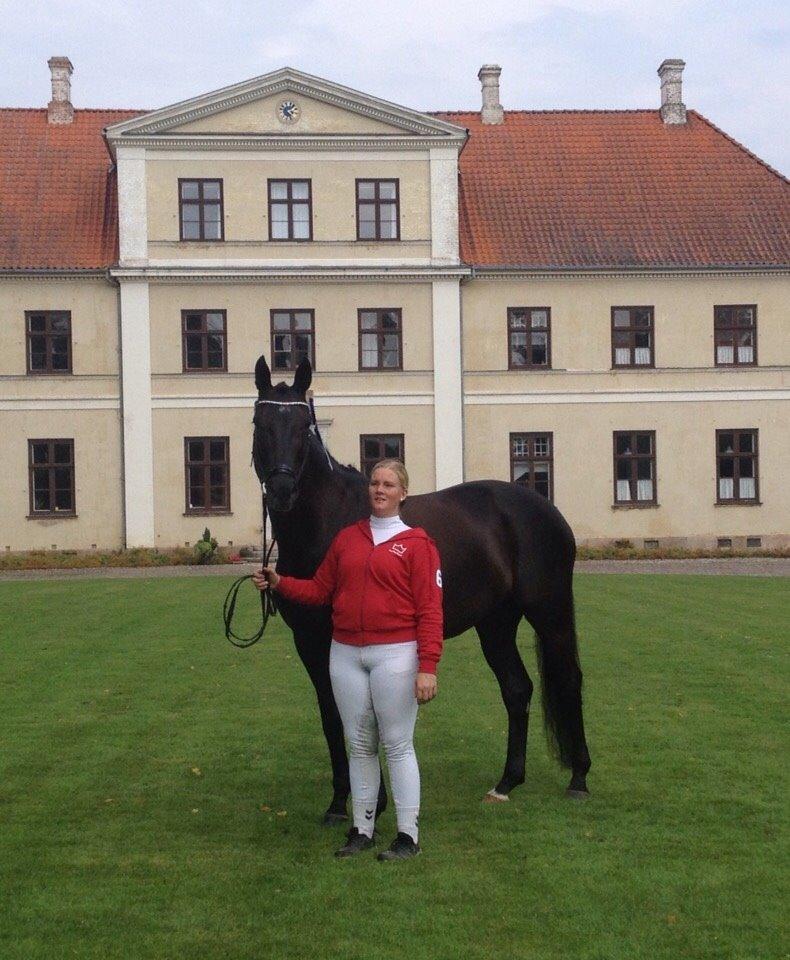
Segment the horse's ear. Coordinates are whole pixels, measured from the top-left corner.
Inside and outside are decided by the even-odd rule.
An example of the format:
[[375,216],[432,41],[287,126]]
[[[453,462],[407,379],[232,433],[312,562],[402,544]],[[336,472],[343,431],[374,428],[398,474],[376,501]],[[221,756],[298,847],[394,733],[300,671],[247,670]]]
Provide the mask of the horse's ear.
[[260,355],[255,367],[255,383],[258,391],[260,397],[271,390],[272,386],[270,369],[269,368],[264,355]]
[[310,361],[305,357],[300,362],[296,370],[293,385],[293,389],[300,395],[305,395],[310,386],[312,379],[312,369]]

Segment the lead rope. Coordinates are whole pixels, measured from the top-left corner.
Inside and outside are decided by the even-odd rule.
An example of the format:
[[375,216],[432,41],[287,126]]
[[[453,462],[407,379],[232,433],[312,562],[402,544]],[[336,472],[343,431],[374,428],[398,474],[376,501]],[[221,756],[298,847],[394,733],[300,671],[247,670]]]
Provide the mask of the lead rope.
[[[226,639],[236,647],[243,648],[251,646],[260,640],[263,635],[270,617],[276,615],[277,611],[271,587],[260,593],[262,610],[262,623],[257,632],[248,637],[242,637],[232,631],[232,621],[235,610],[239,589],[244,582],[252,579],[252,575],[246,575],[239,578],[232,584],[226,596],[223,606],[223,617]],[[267,507],[265,490],[262,485],[262,568],[267,567],[276,541],[273,537],[267,548]]]

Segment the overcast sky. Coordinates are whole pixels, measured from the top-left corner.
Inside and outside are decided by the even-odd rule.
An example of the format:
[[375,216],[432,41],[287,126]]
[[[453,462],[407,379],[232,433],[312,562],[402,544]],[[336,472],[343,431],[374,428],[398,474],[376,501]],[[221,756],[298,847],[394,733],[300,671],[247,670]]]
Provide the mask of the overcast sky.
[[685,59],[684,101],[786,175],[790,174],[790,4],[785,0],[515,0],[265,0],[139,0],[0,0],[0,54],[2,65],[2,106],[45,106],[49,98],[48,57],[66,54],[74,65],[72,100],[76,107],[157,108],[288,65],[416,109],[480,109],[478,69],[482,63],[500,63],[502,102],[506,109],[595,108],[653,108],[659,105],[658,65],[667,56]]

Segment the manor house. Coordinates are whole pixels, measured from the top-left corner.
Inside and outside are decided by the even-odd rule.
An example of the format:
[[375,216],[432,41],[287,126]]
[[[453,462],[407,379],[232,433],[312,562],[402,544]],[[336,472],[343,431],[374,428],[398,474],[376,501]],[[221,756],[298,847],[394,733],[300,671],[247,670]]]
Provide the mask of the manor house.
[[559,506],[582,544],[629,540],[636,546],[773,547],[790,543],[789,415],[790,206],[787,180],[682,101],[682,60],[663,61],[654,106],[637,110],[502,110],[499,66],[482,66],[480,111],[423,113],[287,67],[153,111],[73,109],[70,60],[53,56],[48,108],[0,110],[0,323],[0,550],[162,547],[195,543],[207,524],[221,544],[250,545],[260,540],[260,489],[250,462],[255,360],[264,353],[277,380],[289,380],[302,357],[311,359],[318,422],[333,455],[364,470],[385,454],[404,457],[417,493],[481,477],[531,486]]

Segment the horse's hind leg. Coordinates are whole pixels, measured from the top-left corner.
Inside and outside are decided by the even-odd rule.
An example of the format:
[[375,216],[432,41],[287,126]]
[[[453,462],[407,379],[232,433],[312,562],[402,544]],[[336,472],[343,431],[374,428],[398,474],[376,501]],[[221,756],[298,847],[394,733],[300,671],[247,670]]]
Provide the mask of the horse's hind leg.
[[507,754],[503,775],[493,790],[486,797],[495,800],[507,799],[511,790],[524,782],[529,711],[533,688],[533,684],[525,668],[516,644],[517,629],[522,616],[520,611],[510,606],[504,605],[476,625],[483,653],[499,684],[502,697],[508,716]]

